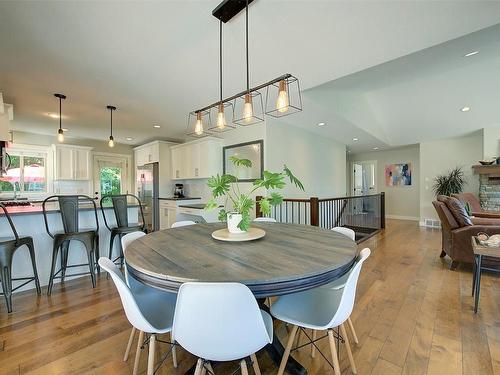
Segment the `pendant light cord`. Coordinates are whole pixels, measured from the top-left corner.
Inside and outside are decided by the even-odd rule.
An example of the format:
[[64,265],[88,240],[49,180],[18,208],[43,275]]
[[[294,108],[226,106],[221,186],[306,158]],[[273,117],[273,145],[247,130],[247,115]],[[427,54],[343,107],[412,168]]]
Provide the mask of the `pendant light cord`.
[[222,105],[223,93],[223,70],[222,63],[223,65],[222,46],[222,32],[223,32],[222,28],[223,28],[222,24],[222,20],[220,20],[220,43],[219,47],[220,51],[220,72],[219,70],[220,76],[220,100]]
[[61,131],[62,127],[62,99],[63,98],[59,97],[59,104],[60,116],[59,115],[60,128],[59,128]]
[[110,109],[111,115],[110,130],[110,136],[114,135],[113,134],[113,109]]
[[247,90],[248,94],[250,90],[249,87],[249,57],[248,38],[248,0],[246,0],[246,55],[247,81]]

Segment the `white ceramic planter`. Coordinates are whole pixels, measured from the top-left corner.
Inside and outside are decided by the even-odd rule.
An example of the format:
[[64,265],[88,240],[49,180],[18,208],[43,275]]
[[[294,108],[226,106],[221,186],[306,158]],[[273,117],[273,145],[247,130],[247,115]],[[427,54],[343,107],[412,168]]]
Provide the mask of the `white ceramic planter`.
[[237,234],[245,233],[245,231],[242,231],[238,226],[242,219],[242,214],[236,213],[228,213],[227,216],[227,228],[230,233]]

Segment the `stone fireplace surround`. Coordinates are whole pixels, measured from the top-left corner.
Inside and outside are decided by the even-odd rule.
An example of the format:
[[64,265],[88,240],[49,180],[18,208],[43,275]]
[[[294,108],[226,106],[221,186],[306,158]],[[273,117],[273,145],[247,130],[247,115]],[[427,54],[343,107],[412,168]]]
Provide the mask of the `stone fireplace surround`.
[[484,210],[495,211],[500,211],[500,165],[493,164],[495,165],[475,165],[472,167],[475,173],[479,175],[479,198],[481,206]]

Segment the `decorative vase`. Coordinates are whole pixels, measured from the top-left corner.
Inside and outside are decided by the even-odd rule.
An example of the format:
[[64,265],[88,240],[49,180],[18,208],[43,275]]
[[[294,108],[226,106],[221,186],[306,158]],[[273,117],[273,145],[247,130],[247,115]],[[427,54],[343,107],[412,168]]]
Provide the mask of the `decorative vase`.
[[241,230],[238,226],[242,219],[242,214],[238,213],[228,213],[227,216],[227,228],[230,233],[237,234],[245,233],[245,231]]

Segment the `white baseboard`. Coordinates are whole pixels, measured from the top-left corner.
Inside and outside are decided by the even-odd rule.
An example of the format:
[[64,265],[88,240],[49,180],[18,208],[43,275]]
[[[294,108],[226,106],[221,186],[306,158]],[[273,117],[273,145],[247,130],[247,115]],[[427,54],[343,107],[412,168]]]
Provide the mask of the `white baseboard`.
[[415,221],[419,221],[420,218],[418,217],[409,216],[395,215],[386,215],[386,218],[389,219],[406,220]]

